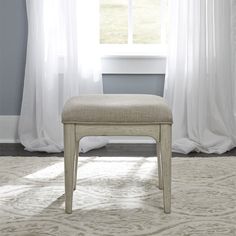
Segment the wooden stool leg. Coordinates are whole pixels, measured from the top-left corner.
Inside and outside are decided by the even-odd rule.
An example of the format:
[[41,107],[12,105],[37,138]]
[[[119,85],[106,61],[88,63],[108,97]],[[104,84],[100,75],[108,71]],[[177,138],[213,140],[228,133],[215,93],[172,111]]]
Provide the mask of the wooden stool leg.
[[162,164],[161,157],[160,146],[159,142],[156,142],[157,157],[158,159],[158,173],[159,185],[159,189],[162,190],[163,188],[163,184],[162,169]]
[[79,151],[79,141],[77,141],[75,147],[75,157],[74,172],[74,178],[73,189],[76,190],[77,176],[78,161]]
[[75,141],[76,143],[75,136],[75,125],[71,124],[64,124],[64,154],[65,182],[65,212],[70,214],[72,211],[73,190],[74,167],[75,161]]
[[163,181],[163,186],[164,190],[163,191],[164,211],[166,213],[170,213],[171,211],[171,159],[172,155],[171,148],[171,125],[161,125],[161,157],[162,161]]

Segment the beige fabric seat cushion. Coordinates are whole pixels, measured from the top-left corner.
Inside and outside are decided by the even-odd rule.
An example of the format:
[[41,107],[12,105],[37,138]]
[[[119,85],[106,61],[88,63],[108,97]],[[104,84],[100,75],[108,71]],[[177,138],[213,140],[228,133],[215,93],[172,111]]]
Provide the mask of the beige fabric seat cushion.
[[62,117],[62,122],[67,123],[106,124],[140,124],[163,123],[172,123],[172,115],[171,111],[166,103],[163,98],[158,96],[152,95],[125,95],[121,94],[117,95],[107,95],[84,95],[71,98],[65,105],[63,110]]

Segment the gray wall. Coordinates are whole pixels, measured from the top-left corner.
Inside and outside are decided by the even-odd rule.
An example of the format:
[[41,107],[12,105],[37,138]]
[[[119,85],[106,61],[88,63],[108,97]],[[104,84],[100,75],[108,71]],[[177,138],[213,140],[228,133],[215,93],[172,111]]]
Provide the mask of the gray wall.
[[[27,18],[25,4],[25,0],[0,0],[0,115],[20,115],[20,110],[23,90],[24,72],[27,40]],[[103,75],[104,93],[139,93],[163,95],[164,75]]]
[[0,115],[18,115],[20,112],[20,107],[22,96],[22,92],[24,75],[25,59],[27,39],[27,18],[25,4],[25,0],[0,0]]
[[163,96],[164,82],[164,75],[103,75],[103,81],[104,93],[115,93],[142,94],[151,94]]

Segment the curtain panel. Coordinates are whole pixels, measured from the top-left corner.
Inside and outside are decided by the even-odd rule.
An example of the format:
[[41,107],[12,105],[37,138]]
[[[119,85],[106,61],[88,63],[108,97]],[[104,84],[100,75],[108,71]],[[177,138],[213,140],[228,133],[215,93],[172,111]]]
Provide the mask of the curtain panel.
[[222,153],[236,146],[236,95],[236,75],[235,70],[236,62],[235,58],[236,42],[236,20],[235,16],[236,8],[235,0],[231,1],[213,0],[170,0],[170,21],[169,48],[164,96],[167,100],[172,108],[174,120],[173,129],[173,151],[183,153],[188,153],[195,150],[207,153]]
[[[24,87],[23,97],[19,127],[19,135],[21,143],[30,151],[62,152],[63,148],[63,133],[61,121],[61,114],[65,101],[71,97],[83,94],[103,93],[102,81],[100,68],[99,43],[99,0],[88,0],[84,1],[76,0],[26,0],[28,21],[28,40]],[[101,146],[107,143],[105,139],[92,137],[83,139],[80,146],[82,151],[86,151],[92,148]]]

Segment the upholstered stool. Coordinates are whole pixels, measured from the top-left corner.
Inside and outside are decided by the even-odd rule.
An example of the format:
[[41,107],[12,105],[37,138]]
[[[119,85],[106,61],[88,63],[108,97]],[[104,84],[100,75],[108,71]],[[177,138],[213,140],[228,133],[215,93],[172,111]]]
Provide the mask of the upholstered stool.
[[66,213],[72,213],[72,205],[73,191],[76,186],[77,173],[78,155],[78,147],[80,139],[86,136],[150,136],[156,141],[157,145],[160,143],[160,152],[157,146],[158,168],[159,188],[163,190],[164,212],[169,214],[171,210],[171,139],[172,113],[162,97],[151,95],[84,95],[72,98],[65,104],[62,116],[62,121],[64,125],[64,153],[65,175],[65,209]]

